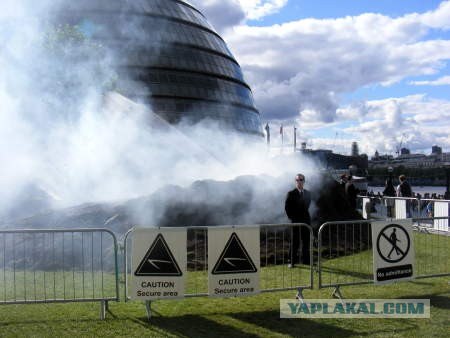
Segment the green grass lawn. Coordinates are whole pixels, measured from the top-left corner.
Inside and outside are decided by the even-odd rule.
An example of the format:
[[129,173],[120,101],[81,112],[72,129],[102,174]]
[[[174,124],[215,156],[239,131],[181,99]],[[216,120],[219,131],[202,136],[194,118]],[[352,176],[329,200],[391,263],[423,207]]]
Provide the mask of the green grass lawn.
[[[373,280],[373,266],[372,247],[369,251],[355,252],[348,250],[336,258],[331,259],[323,258],[321,263],[322,271],[322,283],[325,285],[331,285],[343,283],[348,283],[365,282]],[[416,276],[450,273],[450,237],[439,235],[414,232],[415,262],[414,268]],[[328,253],[326,248],[324,253]]]
[[[333,337],[373,336],[394,337],[448,337],[450,328],[450,277],[440,277],[380,286],[370,285],[342,287],[343,296],[348,299],[419,298],[431,300],[431,319],[279,319],[279,300],[283,298],[295,298],[295,291],[265,293],[250,297],[221,299],[203,297],[169,301],[156,301],[152,303],[153,315],[151,322],[147,321],[145,307],[142,302],[110,302],[110,310],[105,321],[99,320],[99,303],[0,305],[0,337],[44,336],[133,336],[236,337],[284,337],[288,336]],[[100,288],[109,295],[114,293],[114,279],[112,275],[47,272],[37,272],[37,276],[21,271],[16,276],[16,294],[20,297],[21,287],[31,292],[36,286],[39,292],[58,297],[76,287],[75,295],[81,298],[83,294],[80,286],[85,286],[85,294],[97,295]],[[372,272],[371,251],[349,253],[345,256],[323,261],[324,282],[340,282],[370,280]],[[446,272],[449,268],[450,252],[449,238],[442,236],[415,234],[417,270],[418,274]],[[261,288],[290,287],[299,283],[307,286],[309,280],[309,269],[305,266],[290,269],[285,264],[261,268]],[[188,272],[187,293],[207,292],[207,274],[203,272]],[[11,287],[14,281],[8,271],[4,276],[0,270],[0,302],[2,298],[6,280],[6,294],[10,297],[13,291]],[[318,290],[304,290],[305,298],[317,299],[330,298],[332,288]],[[44,283],[44,277],[47,284],[44,290],[38,287]],[[318,273],[314,274],[316,288]],[[121,284],[121,297],[123,300],[123,284]]]
[[[98,320],[99,305],[92,303],[66,304],[20,305],[0,306],[0,336],[142,336],[227,337],[254,336],[276,337],[289,336],[338,337],[360,336],[439,337],[448,336],[450,320],[450,293],[449,278],[435,278],[382,286],[359,286],[343,288],[345,298],[422,298],[431,299],[431,319],[279,319],[279,298],[293,298],[294,293],[290,291],[261,294],[253,297],[222,299],[213,299],[204,297],[186,299],[179,301],[157,301],[152,304],[154,316],[148,324],[143,302],[110,303],[110,310],[105,321]],[[331,289],[309,290],[303,292],[307,298],[329,298]]]

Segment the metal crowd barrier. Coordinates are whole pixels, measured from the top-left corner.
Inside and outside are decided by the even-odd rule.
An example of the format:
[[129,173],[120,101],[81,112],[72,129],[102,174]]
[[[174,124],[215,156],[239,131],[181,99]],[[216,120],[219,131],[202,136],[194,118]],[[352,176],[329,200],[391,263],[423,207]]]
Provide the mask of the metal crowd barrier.
[[100,318],[104,320],[108,305],[108,301],[119,301],[119,288],[117,254],[118,249],[116,237],[112,231],[105,229],[74,229],[60,230],[41,229],[37,230],[0,230],[0,305],[15,304],[57,303],[76,302],[100,302]]
[[430,199],[420,199],[420,207],[422,211],[424,217],[433,217],[437,218],[444,217],[444,219],[435,219],[433,222],[433,230],[443,232],[448,232],[450,231],[449,227],[449,223],[447,218],[450,214],[450,200]]
[[[260,275],[260,292],[267,292],[289,290],[298,290],[297,296],[302,298],[302,289],[313,289],[313,235],[312,228],[305,224],[271,224],[267,225],[260,225],[260,260],[261,264]],[[187,269],[186,292],[185,297],[195,297],[208,296],[208,229],[215,227],[187,227]],[[302,265],[298,260],[290,263],[290,247],[293,243],[293,227],[306,228],[310,237],[310,265]],[[132,273],[131,268],[131,247],[130,242],[133,236],[134,229],[130,229],[123,238],[124,258],[123,265],[125,289],[125,301],[129,301],[129,284]],[[299,231],[299,241],[302,242],[301,231]],[[240,228],[246,226],[234,226],[234,228]]]
[[[373,262],[371,230],[371,220],[358,221],[327,222],[320,227],[318,235],[318,288],[335,288],[333,295],[340,295],[339,287],[343,286],[367,284],[372,284],[374,279],[373,272]],[[448,257],[450,250],[450,233],[435,231],[433,225],[437,221],[448,221],[448,217],[435,217],[433,218],[417,218],[413,219],[415,258],[415,278],[425,278],[450,276],[450,261]]]
[[433,228],[438,231],[449,232],[449,224],[447,218],[450,214],[450,200],[432,199],[425,199],[394,197],[360,196],[359,197],[362,215],[366,219],[384,219],[391,218],[395,219],[416,218],[434,218],[444,217],[444,219],[436,219],[433,224]]
[[391,217],[391,210],[393,210],[393,201],[389,201],[389,202],[382,197],[372,196],[357,196],[357,204],[359,208],[364,219],[371,219],[376,218],[385,219]]
[[[418,218],[427,216],[425,209],[424,201],[430,201],[428,200],[423,200],[415,198],[401,197],[357,196],[360,203],[361,213],[365,219],[388,219],[390,218],[395,219]],[[442,214],[436,216],[448,216],[448,212],[446,215]],[[449,201],[446,201],[448,205]]]
[[373,281],[372,262],[372,247],[371,238],[370,221],[344,221],[340,222],[329,222],[325,223],[319,228],[318,239],[318,282],[319,288],[333,287],[371,283]]
[[[307,289],[313,289],[314,236],[311,226],[304,224],[284,224],[280,225],[274,224],[269,225],[260,225],[261,264],[262,268],[260,277],[261,283],[261,292],[266,292],[288,290],[298,290],[298,296],[302,297],[302,290]],[[298,241],[301,242],[302,238],[301,228],[307,229],[310,237],[309,244],[310,262],[309,266],[300,264],[300,258],[294,259],[294,268],[289,268],[289,258],[290,248],[292,244],[294,227],[299,228]]]

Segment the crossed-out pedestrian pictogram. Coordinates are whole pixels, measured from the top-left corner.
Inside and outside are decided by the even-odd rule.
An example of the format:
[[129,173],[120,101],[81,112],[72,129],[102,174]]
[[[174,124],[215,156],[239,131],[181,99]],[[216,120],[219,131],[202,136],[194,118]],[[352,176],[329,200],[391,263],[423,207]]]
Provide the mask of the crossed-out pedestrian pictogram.
[[[377,249],[378,253],[383,260],[390,263],[395,263],[400,261],[404,259],[407,255],[409,251],[410,247],[410,238],[407,231],[400,225],[396,224],[391,224],[384,227],[380,232],[377,238]],[[390,246],[388,250],[383,250],[386,246],[381,242],[387,241]]]

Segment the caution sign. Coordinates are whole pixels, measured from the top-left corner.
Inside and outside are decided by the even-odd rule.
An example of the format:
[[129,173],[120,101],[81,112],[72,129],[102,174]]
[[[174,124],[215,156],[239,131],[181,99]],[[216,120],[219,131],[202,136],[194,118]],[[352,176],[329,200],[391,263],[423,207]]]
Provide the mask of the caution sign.
[[156,238],[143,259],[139,265],[135,272],[135,276],[182,276],[182,273],[173,255],[162,234],[158,234]]
[[414,255],[412,231],[412,224],[411,220],[398,220],[391,222],[386,222],[382,221],[372,223],[372,233],[374,268],[374,277],[375,283],[387,283],[400,280],[408,280],[414,278]]
[[260,247],[259,242],[260,238],[259,227],[252,227],[236,229],[229,227],[218,227],[208,229],[208,241],[209,295],[215,297],[225,297],[251,295],[259,292]]
[[132,259],[132,269],[133,277],[131,294],[130,295],[132,299],[145,300],[180,298],[184,296],[186,267],[186,229],[164,229],[140,228],[134,230],[133,236]]
[[239,238],[235,232],[233,232],[226,245],[221,255],[218,260],[211,273],[215,275],[220,274],[253,273],[258,272],[252,260]]

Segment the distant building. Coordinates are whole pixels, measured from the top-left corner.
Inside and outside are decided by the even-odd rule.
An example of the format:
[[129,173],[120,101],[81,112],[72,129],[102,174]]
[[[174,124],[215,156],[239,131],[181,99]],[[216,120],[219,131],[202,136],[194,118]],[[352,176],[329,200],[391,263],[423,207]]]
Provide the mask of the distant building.
[[333,153],[332,150],[320,149],[314,150],[310,149],[302,148],[302,152],[305,156],[314,158],[316,160],[325,168],[342,169],[348,169],[352,165],[356,166],[359,170],[360,169],[364,170],[368,168],[368,157],[365,153],[358,156],[351,156]]
[[212,27],[202,13],[187,1],[179,0],[148,0],[142,1],[108,0],[82,0],[80,1],[63,1],[64,7],[55,15],[58,26],[68,24],[72,26],[85,27],[91,39],[114,53],[118,71],[117,86],[122,94],[137,101],[149,103],[155,113],[172,124],[183,122],[195,123],[204,120],[212,119],[222,127],[248,134],[263,136],[260,115],[255,106],[251,89],[245,80],[240,66],[223,39]]
[[432,146],[432,154],[440,154],[438,155],[442,154],[442,148],[436,145]]
[[450,165],[450,153],[445,153],[441,154],[433,154],[429,155],[421,154],[404,154],[399,156],[395,158],[389,155],[378,156],[375,160],[374,156],[369,162],[369,168],[386,168],[390,166],[395,167],[401,166],[405,167],[414,168],[432,168],[441,167],[446,165]]
[[377,150],[372,158],[371,157],[370,163],[377,163],[384,164],[393,159],[393,157],[394,156],[385,154],[381,156]]
[[377,150],[374,155],[369,162],[369,168],[386,168],[390,166],[394,167],[401,166],[413,168],[433,168],[446,166],[450,166],[450,152],[442,153],[442,148],[436,145],[432,146],[432,153],[428,156],[424,154],[411,154],[409,149],[405,148],[401,148],[401,153],[398,157],[394,158],[390,155],[379,155]]
[[410,154],[410,150],[407,148],[401,148],[400,153],[400,155],[408,155]]
[[445,152],[447,153],[442,153],[441,156],[441,161],[448,164],[450,163],[450,152]]
[[352,142],[351,151],[351,156],[355,156],[355,157],[359,156],[359,150],[358,143],[356,142]]

